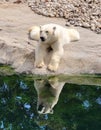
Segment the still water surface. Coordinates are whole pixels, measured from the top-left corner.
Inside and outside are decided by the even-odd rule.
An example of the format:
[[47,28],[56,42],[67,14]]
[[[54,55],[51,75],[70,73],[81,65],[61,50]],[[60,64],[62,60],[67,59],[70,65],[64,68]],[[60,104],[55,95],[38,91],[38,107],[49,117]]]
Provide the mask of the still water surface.
[[101,130],[101,77],[96,77],[92,78],[86,77],[88,78],[66,78],[66,77],[62,79],[56,76],[48,78],[46,77],[42,78],[40,77],[31,77],[25,76],[13,75],[11,76],[0,76],[0,130]]

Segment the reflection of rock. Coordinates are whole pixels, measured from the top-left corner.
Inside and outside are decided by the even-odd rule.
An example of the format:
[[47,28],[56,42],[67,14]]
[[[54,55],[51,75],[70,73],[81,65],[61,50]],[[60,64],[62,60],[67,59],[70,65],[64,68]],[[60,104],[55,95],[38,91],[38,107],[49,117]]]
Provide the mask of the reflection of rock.
[[37,107],[38,113],[43,114],[49,113],[53,113],[53,109],[56,104],[57,104],[59,97],[60,94],[65,83],[66,82],[59,82],[58,78],[51,78],[53,79],[46,80],[40,79],[42,80],[36,80],[34,81],[34,85],[37,91],[38,96],[38,100]]

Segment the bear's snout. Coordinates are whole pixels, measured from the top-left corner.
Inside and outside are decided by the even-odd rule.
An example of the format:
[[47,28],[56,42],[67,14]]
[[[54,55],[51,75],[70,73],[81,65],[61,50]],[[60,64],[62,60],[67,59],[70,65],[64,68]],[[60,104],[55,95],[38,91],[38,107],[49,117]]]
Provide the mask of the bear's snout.
[[39,112],[43,110],[44,107],[41,103],[38,107],[38,110]]
[[44,37],[40,37],[41,41],[45,41],[45,38]]

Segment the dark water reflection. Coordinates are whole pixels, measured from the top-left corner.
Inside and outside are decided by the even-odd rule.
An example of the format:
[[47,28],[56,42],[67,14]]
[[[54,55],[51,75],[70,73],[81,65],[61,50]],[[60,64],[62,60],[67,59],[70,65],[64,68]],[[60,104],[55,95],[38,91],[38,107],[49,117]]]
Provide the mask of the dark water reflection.
[[[65,80],[62,80],[57,77],[47,78],[37,78],[22,76],[12,75],[14,76],[1,76],[0,79],[0,130],[101,130],[101,81],[99,77],[91,79],[88,83],[88,78],[85,80],[78,79],[78,84],[76,78],[73,83],[70,78],[68,81],[65,77]],[[89,85],[86,85],[86,81],[87,83]],[[85,84],[82,83],[84,82]]]

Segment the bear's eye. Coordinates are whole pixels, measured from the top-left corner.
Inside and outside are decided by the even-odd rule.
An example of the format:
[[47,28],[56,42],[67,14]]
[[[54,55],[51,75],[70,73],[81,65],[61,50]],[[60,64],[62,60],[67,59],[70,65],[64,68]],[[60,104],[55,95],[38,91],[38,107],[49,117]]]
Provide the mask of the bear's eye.
[[42,33],[42,31],[39,32]]
[[46,31],[47,35],[49,32],[50,31]]

